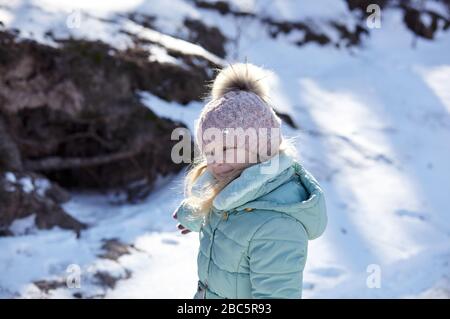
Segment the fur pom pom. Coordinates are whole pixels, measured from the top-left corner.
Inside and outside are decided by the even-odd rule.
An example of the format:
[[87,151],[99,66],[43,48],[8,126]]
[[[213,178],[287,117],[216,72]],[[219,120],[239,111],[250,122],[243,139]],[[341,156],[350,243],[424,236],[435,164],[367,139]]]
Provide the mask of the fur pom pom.
[[228,92],[236,90],[241,90],[251,92],[257,95],[264,100],[268,93],[267,87],[263,80],[267,75],[267,70],[249,63],[236,63],[230,65],[219,72],[212,85],[211,95],[212,99],[218,99]]

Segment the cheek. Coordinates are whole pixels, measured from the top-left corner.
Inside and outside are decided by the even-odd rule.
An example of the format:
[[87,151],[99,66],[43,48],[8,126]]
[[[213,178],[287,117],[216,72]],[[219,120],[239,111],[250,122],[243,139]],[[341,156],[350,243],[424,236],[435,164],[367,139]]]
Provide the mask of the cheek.
[[214,175],[220,175],[228,172],[233,170],[233,168],[234,168],[232,164],[223,163],[221,164],[215,164],[217,163],[209,165],[208,166]]
[[225,152],[224,159],[225,162],[235,166],[235,168],[239,167],[240,165],[239,164],[249,163],[249,154],[247,150],[245,149],[237,148],[239,149],[230,149]]
[[221,156],[215,155],[207,155],[206,160],[208,165],[213,172],[218,171],[234,169],[238,169],[249,164],[256,162],[256,158],[252,158],[252,157],[246,149],[228,149],[221,153]]

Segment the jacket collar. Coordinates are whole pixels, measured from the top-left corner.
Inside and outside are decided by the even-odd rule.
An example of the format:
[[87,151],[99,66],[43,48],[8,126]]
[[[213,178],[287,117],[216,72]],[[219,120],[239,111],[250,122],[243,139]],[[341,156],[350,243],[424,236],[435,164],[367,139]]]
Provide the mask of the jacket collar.
[[[225,211],[239,211],[249,208],[277,211],[285,213],[293,217],[303,224],[308,234],[309,239],[313,239],[319,237],[326,228],[327,222],[326,204],[323,192],[320,186],[311,174],[290,156],[281,152],[268,161],[274,161],[272,166],[273,170],[269,170],[263,171],[263,167],[269,167],[270,163],[267,162],[256,164],[245,169],[240,176],[228,184],[216,197],[213,202],[213,212]],[[298,202],[284,204],[265,200],[261,197],[288,181],[292,176],[296,176],[305,188],[308,194],[308,198]],[[196,181],[193,187],[192,191],[199,195],[201,194],[202,186],[214,179],[213,175],[206,170]]]
[[282,151],[267,161],[253,165],[243,170],[240,176],[235,179],[231,182],[217,195],[213,201],[213,208],[220,210],[230,210],[240,206],[248,202],[256,199],[270,192],[290,179],[294,173],[294,169],[292,166],[294,162],[293,158]]

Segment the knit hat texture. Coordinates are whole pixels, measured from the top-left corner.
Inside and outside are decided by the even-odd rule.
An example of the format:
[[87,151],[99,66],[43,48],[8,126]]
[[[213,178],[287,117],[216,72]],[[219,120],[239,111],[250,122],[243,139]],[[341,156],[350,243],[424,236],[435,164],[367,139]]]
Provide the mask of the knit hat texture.
[[[243,132],[250,129],[257,134],[249,135],[243,140],[238,137],[238,147],[244,147],[250,152],[257,154],[261,161],[278,153],[281,137],[280,127],[282,122],[268,102],[267,87],[263,80],[268,74],[267,70],[249,63],[237,63],[228,66],[220,71],[213,82],[211,92],[211,99],[204,107],[196,124],[196,140],[203,151],[205,145],[213,141],[206,139],[204,133],[208,128],[215,128],[221,131],[225,140],[230,132]],[[258,141],[267,141],[263,145],[258,147]],[[266,136],[262,139],[261,134]]]

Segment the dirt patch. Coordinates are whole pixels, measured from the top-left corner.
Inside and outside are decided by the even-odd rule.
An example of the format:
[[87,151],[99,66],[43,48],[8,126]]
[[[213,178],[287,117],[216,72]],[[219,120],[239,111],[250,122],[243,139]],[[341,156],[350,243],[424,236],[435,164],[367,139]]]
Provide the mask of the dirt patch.
[[130,245],[122,242],[116,238],[113,238],[109,239],[104,239],[102,240],[103,242],[102,249],[104,252],[97,257],[108,259],[115,261],[117,261],[121,256],[130,254],[132,249],[135,249],[133,245]]

